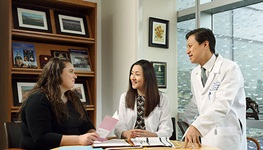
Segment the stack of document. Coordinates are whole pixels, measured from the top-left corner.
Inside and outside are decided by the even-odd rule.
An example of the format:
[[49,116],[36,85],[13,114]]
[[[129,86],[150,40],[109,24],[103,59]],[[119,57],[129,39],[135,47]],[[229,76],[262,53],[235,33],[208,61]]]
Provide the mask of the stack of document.
[[146,147],[151,146],[158,146],[173,147],[173,143],[168,139],[170,138],[164,137],[135,137],[137,138],[132,138],[131,141],[135,144],[136,142],[136,145],[139,145],[143,147],[146,146]]
[[149,147],[153,146],[160,147],[174,147],[173,143],[168,139],[170,138],[162,137],[135,137],[137,138],[132,138],[128,140],[124,139],[113,139],[105,141],[95,141],[93,145],[93,147],[99,147],[103,148],[114,147]]

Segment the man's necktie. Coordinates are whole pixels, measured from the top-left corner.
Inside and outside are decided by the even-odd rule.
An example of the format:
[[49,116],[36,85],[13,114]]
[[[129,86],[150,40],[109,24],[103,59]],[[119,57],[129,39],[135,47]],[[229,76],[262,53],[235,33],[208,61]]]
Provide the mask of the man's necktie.
[[206,69],[202,67],[201,68],[201,79],[203,86],[204,87],[207,80],[206,71]]

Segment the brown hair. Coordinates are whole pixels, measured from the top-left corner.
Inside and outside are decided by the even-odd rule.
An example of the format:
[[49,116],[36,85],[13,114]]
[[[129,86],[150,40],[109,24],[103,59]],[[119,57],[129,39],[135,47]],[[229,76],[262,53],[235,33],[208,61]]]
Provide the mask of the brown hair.
[[[63,102],[61,98],[61,92],[60,85],[62,81],[61,75],[67,63],[71,63],[69,62],[71,61],[62,59],[56,58],[52,58],[48,62],[43,69],[43,71],[39,76],[38,80],[32,90],[27,95],[23,100],[23,101],[22,105],[20,109],[20,114],[28,99],[31,95],[36,93],[39,92],[44,92],[51,105],[54,113],[57,118],[58,121],[60,122],[64,119],[68,117],[68,111],[66,106]],[[72,102],[76,110],[80,115],[80,119],[86,119],[85,114],[85,110],[84,112],[83,106],[78,97],[73,91],[70,90],[65,92],[65,96],[69,99],[67,100]],[[20,118],[21,120],[21,115]]]
[[132,84],[130,78],[131,73],[134,65],[139,65],[142,67],[144,80],[145,85],[144,85],[146,93],[145,98],[145,111],[144,113],[145,117],[148,117],[149,115],[160,102],[160,98],[159,91],[158,89],[156,76],[152,63],[147,60],[140,60],[136,62],[131,66],[129,76],[129,85],[128,90],[126,96],[126,107],[132,109],[134,109],[135,101],[137,94],[137,90],[132,88]]

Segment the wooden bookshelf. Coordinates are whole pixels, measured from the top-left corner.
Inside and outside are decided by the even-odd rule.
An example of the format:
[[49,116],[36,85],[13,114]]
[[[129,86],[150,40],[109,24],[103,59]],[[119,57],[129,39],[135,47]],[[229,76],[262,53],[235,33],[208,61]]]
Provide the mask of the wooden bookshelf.
[[[96,34],[97,26],[97,4],[92,2],[88,2],[80,0],[1,0],[1,5],[5,5],[8,9],[1,11],[1,22],[8,21],[3,19],[8,19],[10,25],[0,29],[2,31],[8,31],[0,36],[5,36],[7,39],[5,43],[1,42],[3,49],[5,55],[0,55],[1,59],[5,59],[9,67],[8,71],[5,67],[5,70],[9,72],[9,75],[3,77],[8,80],[6,87],[10,92],[6,92],[6,96],[9,98],[4,99],[4,104],[8,107],[8,114],[5,114],[6,121],[15,121],[20,106],[14,103],[16,96],[14,96],[16,88],[14,82],[19,81],[23,82],[36,81],[38,76],[42,71],[40,66],[39,55],[51,55],[51,50],[69,51],[67,49],[78,49],[87,50],[90,56],[90,63],[92,70],[90,71],[76,71],[76,75],[81,79],[81,82],[85,82],[85,89],[89,89],[85,92],[88,94],[90,102],[86,105],[86,109],[88,112],[93,123],[96,124],[96,76],[97,68],[96,70],[97,48],[97,32]],[[47,20],[50,20],[49,32],[39,30],[35,30],[35,28],[25,27],[19,24],[18,25],[15,17],[18,16],[14,10],[18,8],[24,8],[30,10],[29,12],[47,10]],[[12,45],[13,42],[17,42],[33,44],[35,48],[37,68],[15,68],[14,63]],[[61,12],[66,14],[69,16],[84,16],[84,28],[88,32],[85,32],[86,36],[79,35],[77,32],[72,34],[63,34],[62,32],[58,32],[60,25],[56,19],[55,12]]]

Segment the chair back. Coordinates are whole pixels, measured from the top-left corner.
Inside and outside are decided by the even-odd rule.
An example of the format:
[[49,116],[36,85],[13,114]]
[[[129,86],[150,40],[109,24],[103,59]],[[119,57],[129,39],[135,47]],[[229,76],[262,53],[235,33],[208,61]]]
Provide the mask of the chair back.
[[257,139],[251,137],[247,137],[247,141],[249,142],[250,141],[256,145],[256,149],[259,150],[260,150],[260,144]]
[[172,135],[170,138],[170,140],[176,140],[176,121],[175,117],[170,118],[172,119],[173,130]]
[[8,148],[19,148],[20,146],[20,141],[22,136],[21,127],[21,122],[5,122],[4,125],[5,132],[7,144]]
[[186,131],[189,126],[187,123],[181,120],[180,119],[177,123],[182,133],[182,135],[184,135]]

